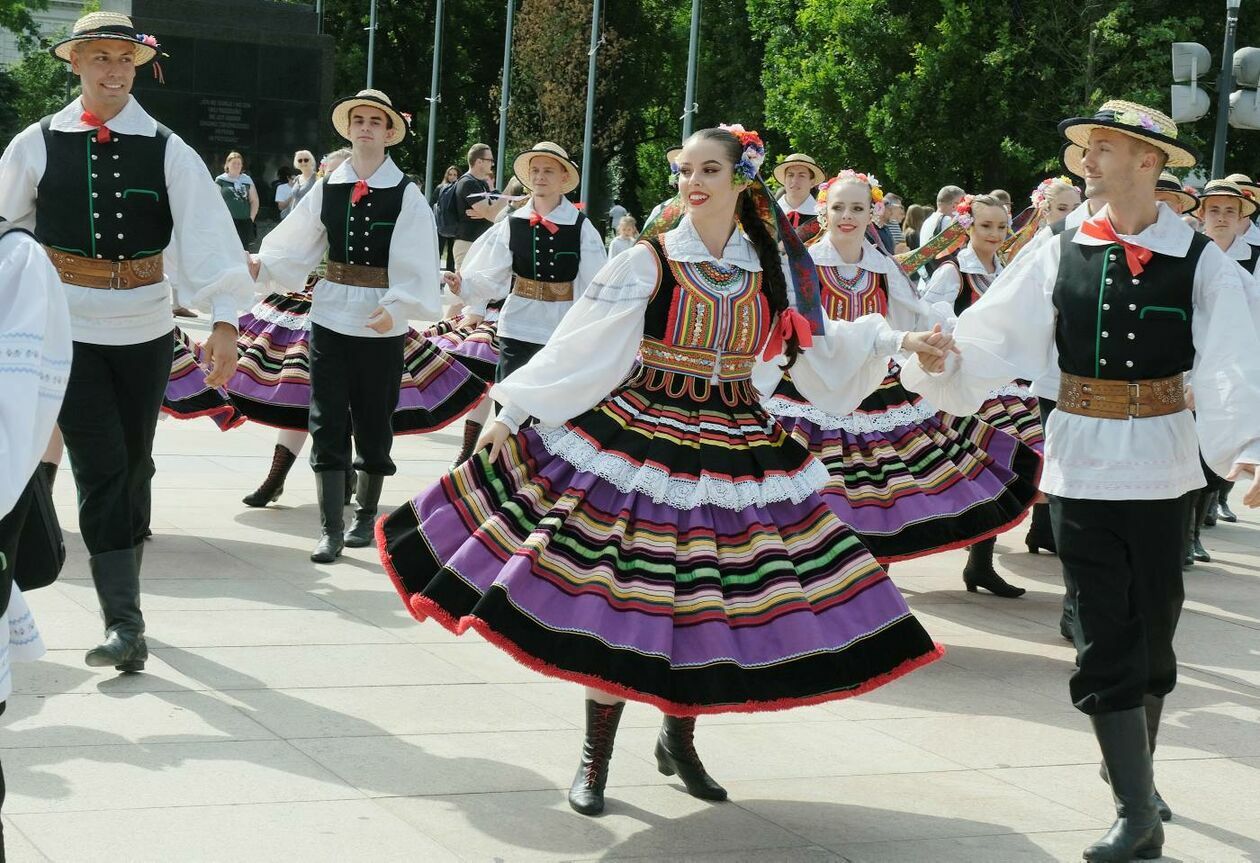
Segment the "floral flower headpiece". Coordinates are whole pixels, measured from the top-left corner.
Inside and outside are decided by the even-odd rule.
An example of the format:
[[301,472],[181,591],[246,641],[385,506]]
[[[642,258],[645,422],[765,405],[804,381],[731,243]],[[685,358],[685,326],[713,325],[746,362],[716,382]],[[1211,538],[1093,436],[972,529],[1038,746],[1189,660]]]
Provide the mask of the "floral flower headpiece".
[[1070,187],[1075,187],[1070,177],[1065,176],[1046,178],[1038,186],[1030,195],[1031,202],[1035,207],[1042,208],[1044,207],[1052,189],[1057,186]]
[[[844,169],[834,177],[820,184],[817,200],[820,205],[826,205],[826,189],[842,182],[856,182],[867,186],[870,191],[873,212],[877,215],[881,213],[884,207],[884,194],[881,184],[874,176],[848,169]],[[820,207],[825,210],[825,206]]]
[[739,141],[743,148],[742,157],[735,165],[734,174],[737,182],[742,181],[751,182],[757,178],[761,166],[765,158],[765,146],[758,132],[744,129],[740,124],[729,125],[720,123],[719,128],[728,131]]
[[966,229],[970,228],[974,222],[974,218],[972,211],[973,195],[965,194],[955,206],[954,210],[955,220],[959,225]]
[[1129,110],[1115,113],[1115,121],[1128,126],[1138,127],[1150,132],[1176,137],[1176,130],[1166,130],[1148,113],[1141,111]]

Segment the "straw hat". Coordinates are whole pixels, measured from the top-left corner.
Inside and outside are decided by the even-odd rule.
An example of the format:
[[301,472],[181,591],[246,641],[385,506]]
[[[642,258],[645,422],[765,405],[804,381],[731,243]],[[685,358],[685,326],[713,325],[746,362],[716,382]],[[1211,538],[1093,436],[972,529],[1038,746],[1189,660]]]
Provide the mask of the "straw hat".
[[786,168],[794,164],[807,166],[811,173],[811,187],[818,185],[827,179],[826,174],[812,157],[799,153],[794,153],[786,157],[773,171],[773,177],[782,185],[786,185]]
[[1103,104],[1093,117],[1085,118],[1081,117],[1064,120],[1059,125],[1059,131],[1068,141],[1081,147],[1087,147],[1090,134],[1095,129],[1110,129],[1150,144],[1164,151],[1168,155],[1167,167],[1192,167],[1198,162],[1198,155],[1195,150],[1177,141],[1178,132],[1176,124],[1166,115],[1151,108],[1132,102],[1120,100],[1112,100]]
[[1210,180],[1203,189],[1198,198],[1197,205],[1197,213],[1201,218],[1204,213],[1208,199],[1214,197],[1227,197],[1239,200],[1241,205],[1241,217],[1248,218],[1257,211],[1257,202],[1246,196],[1237,184],[1226,179]]
[[1084,152],[1083,148],[1073,143],[1066,143],[1061,147],[1060,160],[1062,165],[1066,172],[1079,180],[1083,180],[1085,171],[1083,164]]
[[540,141],[532,148],[517,155],[513,163],[513,172],[516,178],[526,189],[531,189],[528,181],[530,161],[534,158],[541,155],[552,159],[562,166],[567,172],[566,176],[561,188],[561,193],[566,194],[577,188],[581,181],[579,167],[558,144],[548,141]]
[[352,140],[350,136],[350,114],[354,107],[366,106],[381,110],[391,119],[392,125],[386,132],[385,146],[389,147],[399,143],[405,138],[409,128],[409,124],[403,114],[394,108],[390,99],[385,93],[374,89],[363,89],[354,96],[341,99],[333,103],[331,119],[335,129],[339,135],[347,140]]
[[1174,175],[1169,172],[1163,172],[1158,179],[1156,186],[1156,192],[1172,195],[1177,199],[1177,210],[1181,215],[1195,210],[1199,203],[1199,198],[1186,191],[1180,180]]
[[671,167],[675,166],[682,152],[683,148],[680,146],[678,147],[674,147],[667,150],[666,155],[667,161]]
[[114,12],[98,11],[81,17],[74,25],[71,35],[55,43],[50,50],[53,56],[68,63],[71,59],[71,50],[76,42],[96,40],[117,40],[135,44],[134,64],[137,68],[156,58],[160,48],[155,37],[138,32],[129,16]]
[[1252,181],[1249,175],[1238,173],[1228,175],[1225,179],[1234,183],[1242,190],[1244,194],[1254,198],[1260,196],[1260,185]]

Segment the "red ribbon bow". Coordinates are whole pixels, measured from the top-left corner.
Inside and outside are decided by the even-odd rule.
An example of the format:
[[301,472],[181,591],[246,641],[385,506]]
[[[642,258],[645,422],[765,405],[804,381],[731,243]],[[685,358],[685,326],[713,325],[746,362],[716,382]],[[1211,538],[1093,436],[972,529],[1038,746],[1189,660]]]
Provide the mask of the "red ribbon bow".
[[365,180],[360,179],[354,185],[351,195],[351,205],[356,205],[361,199],[369,194],[370,188]]
[[801,214],[796,211],[789,211],[786,215],[789,224],[795,229],[799,229],[801,218]]
[[764,361],[769,361],[783,352],[788,339],[794,334],[802,348],[812,346],[812,333],[810,323],[804,316],[792,309],[786,309],[780,316],[771,333],[762,357]]
[[531,214],[529,222],[531,226],[536,226],[540,224],[553,235],[557,233],[559,229],[555,223],[535,211]]
[[80,118],[83,123],[97,128],[96,137],[97,143],[108,143],[111,139],[111,133],[104,121],[100,119],[90,111],[84,111]]
[[1153,256],[1153,252],[1149,249],[1127,242],[1118,236],[1109,220],[1102,213],[1082,223],[1080,231],[1091,238],[1104,240],[1121,245],[1124,250],[1128,267],[1131,273],[1136,276],[1143,272],[1145,264],[1149,262]]

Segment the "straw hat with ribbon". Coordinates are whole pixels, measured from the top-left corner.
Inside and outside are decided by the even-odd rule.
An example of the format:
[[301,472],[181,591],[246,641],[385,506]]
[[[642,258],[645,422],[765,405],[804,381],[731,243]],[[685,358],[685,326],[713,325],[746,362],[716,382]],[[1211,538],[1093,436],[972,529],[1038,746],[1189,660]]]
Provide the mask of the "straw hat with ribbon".
[[513,172],[516,178],[526,189],[530,189],[529,180],[529,164],[535,158],[541,156],[552,159],[562,166],[567,172],[561,187],[561,194],[566,194],[577,188],[581,181],[579,167],[561,146],[549,141],[540,141],[532,148],[517,155],[513,163]]
[[68,63],[71,59],[71,50],[77,42],[100,40],[124,41],[135,44],[134,65],[138,67],[150,62],[160,53],[160,47],[155,37],[141,33],[136,28],[128,16],[115,12],[97,11],[84,16],[76,21],[71,34],[52,45],[50,49],[53,56]]
[[1228,175],[1225,179],[1234,183],[1241,189],[1243,193],[1249,197],[1256,198],[1260,198],[1260,184],[1253,182],[1249,175],[1238,173]]
[[1156,186],[1156,194],[1162,193],[1173,196],[1177,200],[1176,208],[1181,215],[1192,211],[1199,205],[1199,199],[1194,195],[1186,191],[1180,180],[1174,175],[1169,172],[1163,172],[1158,179]]
[[1091,132],[1096,129],[1109,129],[1137,139],[1160,149],[1168,156],[1167,167],[1193,167],[1198,160],[1198,154],[1194,149],[1178,141],[1177,125],[1165,114],[1137,103],[1120,100],[1112,100],[1103,104],[1093,117],[1080,117],[1067,119],[1059,123],[1059,131],[1069,142],[1087,148]]
[[826,174],[813,158],[805,154],[795,153],[786,157],[773,171],[773,176],[780,185],[786,185],[786,169],[793,165],[801,165],[807,167],[811,174],[811,187],[817,186],[828,178]]
[[1197,206],[1197,214],[1201,217],[1205,215],[1208,199],[1219,197],[1237,199],[1241,206],[1241,216],[1248,219],[1257,211],[1257,203],[1251,198],[1247,196],[1237,184],[1226,179],[1216,179],[1208,182],[1198,197]]
[[374,89],[363,89],[354,96],[340,99],[333,104],[331,119],[335,129],[339,135],[347,140],[352,140],[350,133],[350,114],[355,107],[370,107],[383,111],[390,119],[392,124],[386,133],[385,142],[386,147],[400,143],[405,137],[409,129],[408,116],[394,108],[390,99],[385,93]]

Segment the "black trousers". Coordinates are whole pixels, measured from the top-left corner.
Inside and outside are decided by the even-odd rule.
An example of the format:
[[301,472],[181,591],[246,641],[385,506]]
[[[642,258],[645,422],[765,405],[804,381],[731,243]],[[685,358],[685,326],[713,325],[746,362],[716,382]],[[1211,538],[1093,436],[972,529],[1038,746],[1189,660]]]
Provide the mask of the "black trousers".
[[501,381],[514,371],[522,367],[536,354],[543,348],[542,344],[500,337],[500,356],[496,371],[496,382]]
[[312,323],[309,343],[310,357],[311,401],[309,424],[312,446],[310,462],[314,472],[350,470],[349,444],[352,433],[356,452],[353,468],[371,475],[392,476],[397,470],[390,456],[393,439],[392,417],[399,398],[405,336],[379,337],[348,336]]
[[132,548],[142,541],[149,527],[151,512],[151,481],[155,471],[152,448],[163,396],[170,375],[173,335],[169,333],[146,343],[116,346],[75,342],[70,376],[58,423],[62,432],[78,494],[80,531],[91,555]]
[[1079,667],[1070,680],[1071,698],[1078,709],[1090,715],[1141,707],[1144,695],[1163,697],[1175,687],[1176,660],[1172,644],[1184,597],[1181,567],[1184,531],[1191,500],[1196,491],[1175,499],[1128,501],[1086,500],[1050,496],[1051,520],[1066,583],[1075,597],[1077,620],[1075,635]]

